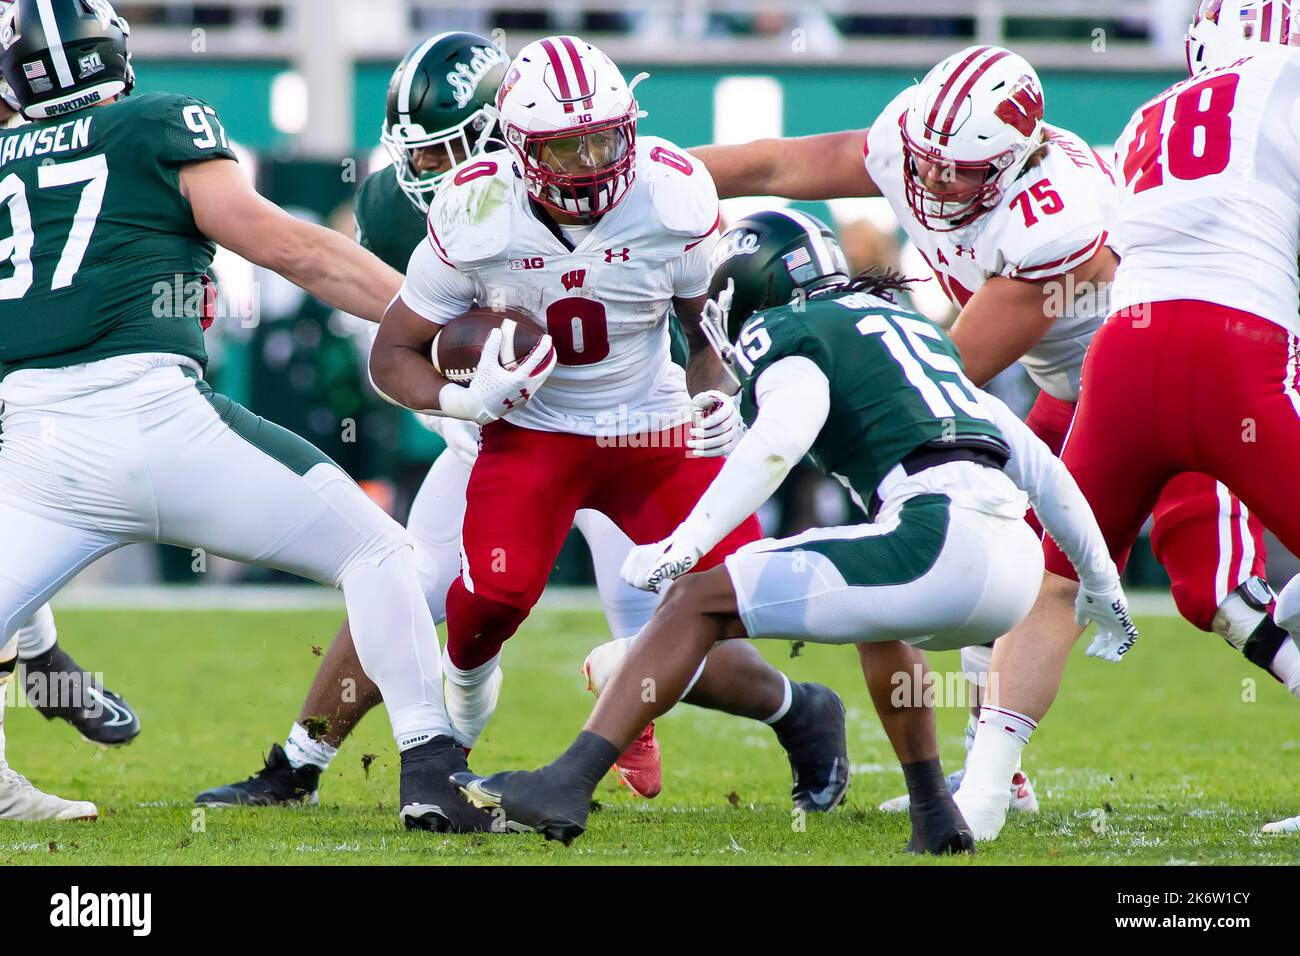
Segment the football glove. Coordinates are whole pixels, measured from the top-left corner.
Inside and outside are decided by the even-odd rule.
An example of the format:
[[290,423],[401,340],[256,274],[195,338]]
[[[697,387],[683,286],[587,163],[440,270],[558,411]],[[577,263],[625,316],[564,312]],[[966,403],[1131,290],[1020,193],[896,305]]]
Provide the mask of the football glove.
[[439,393],[440,407],[448,416],[474,422],[482,426],[520,408],[533,397],[554,369],[557,359],[550,335],[543,335],[529,355],[512,370],[502,367],[499,358],[502,336],[501,329],[493,329],[486,339],[473,377],[467,387],[448,382]]
[[1129,612],[1125,595],[1120,584],[1116,582],[1104,589],[1093,591],[1081,585],[1075,603],[1075,622],[1085,627],[1090,623],[1097,624],[1097,632],[1086,652],[1090,656],[1117,663],[1131,650],[1138,638],[1138,632]]
[[621,569],[621,577],[628,584],[639,589],[658,593],[664,586],[692,569],[703,556],[703,550],[684,538],[679,538],[676,534],[657,543],[632,547]]
[[722,457],[728,455],[736,446],[747,430],[734,398],[718,390],[709,390],[694,396],[692,403],[692,425],[687,445],[695,457]]

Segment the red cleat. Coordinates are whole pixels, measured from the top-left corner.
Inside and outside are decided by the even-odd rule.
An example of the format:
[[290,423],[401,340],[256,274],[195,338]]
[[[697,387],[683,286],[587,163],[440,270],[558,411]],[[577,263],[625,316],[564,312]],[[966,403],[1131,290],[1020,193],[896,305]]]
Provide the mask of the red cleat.
[[652,722],[620,756],[613,767],[621,782],[643,798],[652,799],[660,793],[662,786],[662,777],[659,747],[654,734],[654,725]]

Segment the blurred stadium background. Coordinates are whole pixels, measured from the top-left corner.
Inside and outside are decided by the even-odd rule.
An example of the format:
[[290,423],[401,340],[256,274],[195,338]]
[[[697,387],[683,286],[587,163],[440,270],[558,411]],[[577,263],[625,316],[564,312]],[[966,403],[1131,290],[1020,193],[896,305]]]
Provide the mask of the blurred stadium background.
[[[648,115],[641,128],[686,146],[866,126],[896,92],[951,51],[976,41],[1009,44],[1036,64],[1046,87],[1048,120],[1073,129],[1105,151],[1138,105],[1184,73],[1183,35],[1194,0],[567,0],[545,3],[534,0],[177,0],[116,3],[130,21],[139,91],[189,92],[215,105],[261,191],[288,209],[351,233],[351,197],[365,176],[389,161],[378,143],[388,79],[397,60],[423,36],[464,28],[490,36],[510,54],[541,35],[578,32],[602,47],[629,76],[645,69],[652,77],[636,91]],[[215,266],[222,291],[221,318],[209,335],[213,364],[208,375],[218,389],[316,442],[361,481],[378,501],[401,519],[430,462],[442,451],[441,441],[409,415],[379,401],[369,388],[363,362],[370,337],[364,323],[326,308],[283,281],[223,251]],[[167,547],[130,547],[89,569],[73,587],[102,596],[124,584],[268,582],[280,576]],[[898,265],[911,275],[929,276],[925,264],[903,239],[884,200],[849,200],[804,208],[834,223],[855,266]],[[797,471],[761,516],[769,533],[854,520],[839,489],[808,469]],[[555,570],[555,582],[582,585],[591,581],[590,560],[580,539],[570,540]],[[995,383],[995,390],[1023,410],[1032,402],[1033,388],[1015,366]],[[1146,546],[1140,544],[1129,573],[1135,584],[1159,587],[1166,581]],[[949,321],[952,311],[934,281],[919,285],[914,304],[932,317]],[[772,200],[728,202],[724,219]],[[1288,555],[1277,555],[1275,575],[1289,574],[1295,566]]]

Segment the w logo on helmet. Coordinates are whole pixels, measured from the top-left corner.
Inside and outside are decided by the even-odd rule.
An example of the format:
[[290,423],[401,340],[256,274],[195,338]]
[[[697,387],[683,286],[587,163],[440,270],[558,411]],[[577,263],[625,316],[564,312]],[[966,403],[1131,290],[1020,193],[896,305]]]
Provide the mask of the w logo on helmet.
[[1025,136],[1031,135],[1044,116],[1044,96],[1031,76],[1025,75],[1018,80],[1011,94],[999,104],[995,111],[998,118]]

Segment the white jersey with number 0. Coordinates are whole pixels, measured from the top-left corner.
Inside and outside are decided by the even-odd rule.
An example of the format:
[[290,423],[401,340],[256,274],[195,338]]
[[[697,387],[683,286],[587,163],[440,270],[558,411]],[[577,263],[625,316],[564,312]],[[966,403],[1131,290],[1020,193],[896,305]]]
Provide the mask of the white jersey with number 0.
[[708,263],[720,217],[716,189],[706,168],[667,141],[643,136],[637,141],[636,176],[628,195],[570,248],[538,217],[508,155],[490,154],[463,164],[444,180],[430,208],[428,238],[414,252],[400,296],[408,307],[433,322],[443,324],[472,306],[522,308],[547,327],[557,352],[558,364],[537,395],[506,419],[522,427],[587,435],[619,435],[670,428],[690,417],[683,370],[670,361],[667,316],[672,298],[703,296],[709,283]]
[[1214,303],[1252,313],[1299,334],[1297,256],[1300,251],[1300,53],[1263,46],[1258,53],[1176,84],[1137,111],[1116,146],[1116,172],[1121,181],[1116,248],[1122,259],[1112,296],[1114,310],[1152,302],[1189,299]]
[[[1049,125],[1050,145],[1037,165],[1027,170],[1006,190],[997,205],[966,227],[947,233],[928,230],[912,212],[905,194],[902,145],[898,122],[913,100],[915,88],[910,88],[891,101],[868,132],[865,162],[872,180],[891,205],[905,232],[925,257],[952,303],[962,308],[989,278],[998,276],[1036,282],[1062,276],[1088,261],[1110,240],[1108,234],[1115,198],[1112,174],[1095,152],[1074,133]],[[1053,397],[1072,402],[1077,399],[1082,361],[1091,338],[1108,313],[1107,288],[1074,289],[1064,285],[1059,289],[1045,288],[1045,295],[1055,295],[1059,319],[1019,361],[1037,385]]]

